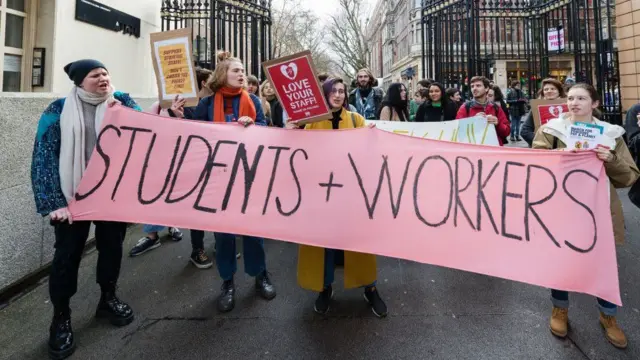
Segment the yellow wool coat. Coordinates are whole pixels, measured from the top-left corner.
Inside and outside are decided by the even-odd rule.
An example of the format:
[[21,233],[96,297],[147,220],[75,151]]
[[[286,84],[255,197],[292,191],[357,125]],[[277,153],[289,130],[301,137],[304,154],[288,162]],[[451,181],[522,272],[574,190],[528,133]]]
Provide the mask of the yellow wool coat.
[[[624,130],[619,126],[606,123],[598,120],[594,118],[594,122],[599,125],[605,127],[605,137],[609,134],[609,146],[612,150],[614,154],[614,160],[604,164],[605,171],[610,181],[610,208],[614,232],[615,243],[619,245],[624,243],[625,227],[623,210],[621,201],[618,196],[615,188],[624,188],[632,186],[640,175],[640,171],[636,165],[622,137]],[[560,119],[554,119],[548,123],[539,128],[533,140],[532,148],[537,149],[553,149],[554,138],[557,138],[556,149],[566,149],[566,142],[565,130],[569,124],[567,118],[564,117]]]
[[[297,272],[299,285],[303,288],[319,292],[323,290],[324,286],[324,265],[325,249],[313,246],[301,245],[299,247]],[[344,284],[345,288],[354,288],[368,285],[376,281],[377,276],[376,261],[376,256],[371,254],[366,254],[348,251],[344,251]],[[343,109],[341,115],[341,120],[339,124],[339,129],[361,128],[365,126],[365,119],[360,115]],[[333,128],[331,119],[317,122],[305,125],[305,130],[330,130]]]

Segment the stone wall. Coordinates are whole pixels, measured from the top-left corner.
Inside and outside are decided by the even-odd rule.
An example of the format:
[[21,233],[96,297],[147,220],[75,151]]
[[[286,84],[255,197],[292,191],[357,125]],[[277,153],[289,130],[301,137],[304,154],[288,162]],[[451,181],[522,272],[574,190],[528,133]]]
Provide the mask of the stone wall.
[[[48,218],[43,218],[36,213],[30,179],[30,169],[33,144],[39,117],[48,104],[60,96],[48,93],[0,93],[0,291],[52,262],[54,238]],[[143,109],[147,109],[156,99],[132,96]]]

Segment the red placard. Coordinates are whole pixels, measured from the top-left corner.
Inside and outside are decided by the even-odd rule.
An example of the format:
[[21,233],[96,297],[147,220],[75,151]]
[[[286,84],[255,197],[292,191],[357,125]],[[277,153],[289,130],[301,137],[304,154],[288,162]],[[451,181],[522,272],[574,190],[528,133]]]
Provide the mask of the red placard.
[[561,114],[570,112],[566,103],[566,99],[546,100],[539,99],[531,100],[531,106],[533,113],[534,122],[536,131],[541,125],[546,124],[550,120],[555,118],[559,118]]
[[317,74],[314,67],[310,51],[306,51],[262,63],[266,73],[284,110],[288,116],[288,121],[295,123],[304,124],[331,118],[331,110],[327,104],[322,90],[317,79]]

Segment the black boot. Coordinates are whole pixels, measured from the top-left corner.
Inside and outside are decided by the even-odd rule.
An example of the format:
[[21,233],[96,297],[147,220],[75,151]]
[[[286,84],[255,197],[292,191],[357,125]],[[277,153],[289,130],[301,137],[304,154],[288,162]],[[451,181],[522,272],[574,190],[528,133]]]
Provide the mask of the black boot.
[[260,296],[267,300],[270,300],[276,297],[276,292],[275,288],[271,282],[267,272],[265,271],[261,274],[255,277],[255,287],[256,291],[260,294]]
[[224,281],[222,287],[222,291],[217,300],[217,305],[218,311],[223,312],[228,312],[234,309],[235,303],[235,288],[233,279],[229,279],[231,280]]
[[117,298],[114,291],[103,291],[100,300],[96,313],[96,318],[107,318],[110,322],[112,324],[116,326],[124,326],[130,324],[134,319],[134,315],[130,306]]
[[72,355],[75,350],[75,341],[71,325],[70,312],[68,311],[54,311],[54,314],[50,328],[50,333],[48,345],[48,349],[49,357],[54,360],[59,360],[64,359]]

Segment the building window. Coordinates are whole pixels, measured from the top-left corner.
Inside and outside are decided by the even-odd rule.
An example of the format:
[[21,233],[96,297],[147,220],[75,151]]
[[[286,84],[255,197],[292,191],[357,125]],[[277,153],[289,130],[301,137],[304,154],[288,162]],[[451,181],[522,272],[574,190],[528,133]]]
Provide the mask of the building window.
[[16,92],[21,91],[22,67],[24,54],[24,46],[23,41],[25,32],[26,14],[26,0],[0,0],[0,69],[2,74],[0,77],[0,83],[2,91],[7,92]]

